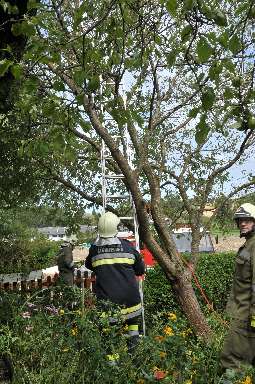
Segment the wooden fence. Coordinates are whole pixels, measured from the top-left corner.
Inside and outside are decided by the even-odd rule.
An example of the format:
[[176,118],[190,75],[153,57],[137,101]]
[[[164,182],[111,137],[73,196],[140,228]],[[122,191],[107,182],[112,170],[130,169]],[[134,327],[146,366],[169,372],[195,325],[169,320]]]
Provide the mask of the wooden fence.
[[[55,286],[57,283],[59,275],[57,273],[53,276],[45,276],[44,278],[42,271],[32,271],[28,276],[17,273],[18,274],[12,274],[0,275],[0,290],[9,291],[18,291],[25,292],[32,291],[36,289],[46,289]],[[94,281],[95,283],[95,278],[94,274],[87,271],[83,271],[77,270],[74,277],[74,285],[80,288],[84,288],[89,289],[93,292]]]

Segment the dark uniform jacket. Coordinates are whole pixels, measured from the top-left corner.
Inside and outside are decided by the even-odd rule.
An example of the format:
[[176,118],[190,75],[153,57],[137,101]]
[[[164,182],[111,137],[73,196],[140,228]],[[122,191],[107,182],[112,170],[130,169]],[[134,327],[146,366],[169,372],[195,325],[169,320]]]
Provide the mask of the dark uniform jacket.
[[[141,301],[139,292],[138,283],[135,276],[143,275],[145,271],[144,263],[142,257],[139,253],[128,241],[116,237],[112,238],[100,238],[90,247],[88,256],[85,262],[85,266],[96,273],[96,279],[95,292],[98,299],[108,300],[126,308],[133,307],[133,317],[136,313],[141,307],[140,303]],[[126,312],[132,312],[131,310]]]
[[246,240],[245,244],[240,248],[237,254],[236,259],[235,271],[232,289],[227,308],[228,311],[233,318],[237,320],[245,320],[250,321],[251,316],[255,316],[255,235],[253,232]]
[[60,251],[58,252],[57,259],[57,264],[58,266],[60,279],[65,283],[69,285],[73,285],[73,273],[74,269],[73,256],[72,247],[73,246],[64,244],[65,245],[61,245]]

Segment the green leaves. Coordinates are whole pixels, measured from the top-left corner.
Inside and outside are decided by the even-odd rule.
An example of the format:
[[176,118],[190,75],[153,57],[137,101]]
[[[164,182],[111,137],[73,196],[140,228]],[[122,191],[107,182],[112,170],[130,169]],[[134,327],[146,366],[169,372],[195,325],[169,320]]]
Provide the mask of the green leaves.
[[171,14],[169,15],[176,16],[176,13],[178,6],[177,0],[167,0],[166,4],[166,8],[169,13]]
[[63,91],[61,92],[65,91],[65,86],[63,82],[61,81],[55,81],[53,84],[53,89],[60,92]]
[[200,62],[205,62],[210,58],[214,51],[212,47],[209,43],[205,38],[206,37],[201,37],[197,44],[196,51]]
[[248,128],[254,130],[255,128],[255,118],[254,116],[250,116],[248,120]]
[[202,94],[201,99],[203,109],[206,111],[211,109],[215,100],[215,95],[214,91],[212,87],[207,87],[203,90]]
[[100,83],[100,79],[98,75],[94,75],[94,77],[93,75],[89,81],[88,86],[88,91],[92,92],[99,88]]
[[74,73],[73,77],[76,84],[80,86],[83,85],[84,81],[86,77],[85,71],[83,70],[76,70]]
[[228,22],[227,24],[227,19],[225,14],[220,10],[216,10],[213,14],[213,19],[217,25],[222,26],[227,26]]
[[35,33],[35,27],[33,23],[29,21],[26,20],[21,22],[13,24],[11,29],[14,36],[24,35],[29,36],[33,36]]
[[206,140],[210,129],[206,121],[206,116],[207,115],[203,114],[200,119],[200,122],[197,124],[196,129],[195,139],[197,144],[200,145],[202,145]]
[[200,110],[201,109],[196,107],[192,109],[191,109],[188,115],[190,117],[195,118],[198,114]]
[[8,71],[9,67],[13,64],[13,61],[6,59],[2,60],[0,62],[0,77],[6,75],[4,74]]
[[11,71],[11,72],[15,78],[16,79],[20,79],[22,74],[22,66],[18,64],[13,64],[15,65],[12,65],[10,69]]
[[226,87],[224,91],[224,98],[227,100],[232,99],[234,96],[234,94],[231,88],[230,87]]
[[177,51],[176,50],[172,50],[170,53],[166,54],[166,60],[169,67],[170,69],[175,63],[177,55]]
[[236,54],[242,50],[242,45],[240,40],[237,34],[234,34],[231,38],[229,42],[229,48],[233,54]]
[[190,35],[192,34],[193,30],[191,26],[192,25],[188,25],[184,27],[181,33],[181,38],[182,42],[186,42],[189,38]]

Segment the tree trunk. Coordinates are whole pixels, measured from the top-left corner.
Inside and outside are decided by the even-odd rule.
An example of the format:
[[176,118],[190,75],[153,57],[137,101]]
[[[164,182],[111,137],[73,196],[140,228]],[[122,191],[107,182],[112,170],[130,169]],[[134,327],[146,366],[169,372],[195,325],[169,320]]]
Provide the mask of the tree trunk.
[[212,332],[206,321],[196,297],[194,290],[191,283],[191,273],[187,268],[183,273],[183,274],[177,277],[173,285],[173,288],[183,310],[195,333],[199,336],[208,341],[211,340]]

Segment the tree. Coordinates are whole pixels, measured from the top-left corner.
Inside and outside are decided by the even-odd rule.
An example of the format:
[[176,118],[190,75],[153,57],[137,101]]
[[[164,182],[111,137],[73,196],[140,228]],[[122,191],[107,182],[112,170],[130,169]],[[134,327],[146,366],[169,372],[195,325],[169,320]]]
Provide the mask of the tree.
[[0,3],[0,81],[0,113],[6,113],[12,106],[19,87],[19,80],[21,76],[21,67],[19,64],[21,58],[24,52],[28,35],[33,25],[29,20],[35,12],[36,8],[33,8],[32,4],[38,0],[24,0],[20,1],[16,0],[1,0]]
[[[44,7],[39,9],[32,21],[34,25],[24,60],[25,75],[21,97],[16,104],[16,116],[28,115],[32,135],[22,143],[23,153],[30,156],[48,176],[47,190],[52,189],[57,199],[62,200],[67,189],[74,194],[65,195],[69,202],[77,194],[80,207],[86,202],[100,205],[99,157],[101,139],[110,150],[113,161],[108,160],[108,167],[116,173],[124,175],[124,188],[131,192],[136,208],[141,239],[155,256],[169,280],[189,320],[198,334],[207,337],[210,332],[192,289],[190,269],[183,263],[166,224],[161,202],[163,190],[178,191],[189,217],[193,233],[192,252],[196,256],[200,237],[200,226],[205,205],[217,193],[215,189],[229,178],[229,170],[236,164],[247,161],[254,146],[254,35],[252,28],[255,12],[253,1],[214,1],[209,4],[201,0],[192,0],[178,3],[174,0],[149,1],[103,0],[96,2],[70,2],[53,0],[43,2]],[[123,138],[123,129],[127,129],[135,152],[133,168],[125,157],[125,145],[116,140],[116,134]],[[248,175],[243,183],[233,187],[227,198],[254,185],[254,175]],[[122,83],[127,87],[127,99],[123,98]],[[145,202],[150,199],[150,218]],[[153,221],[154,231],[151,230],[150,221]],[[109,209],[117,209],[113,204]],[[196,263],[196,257],[191,262]]]

